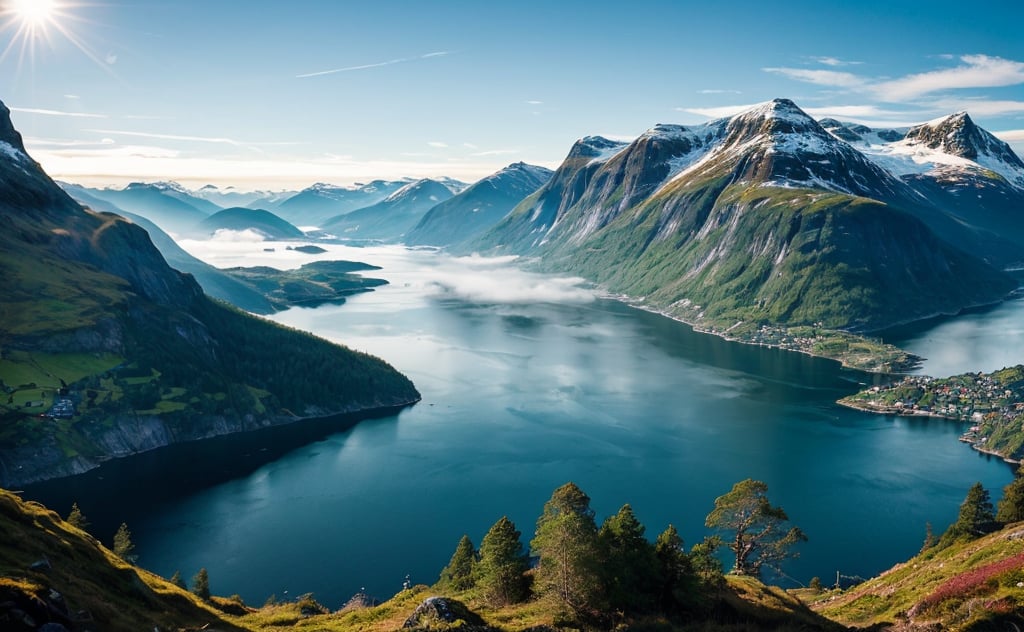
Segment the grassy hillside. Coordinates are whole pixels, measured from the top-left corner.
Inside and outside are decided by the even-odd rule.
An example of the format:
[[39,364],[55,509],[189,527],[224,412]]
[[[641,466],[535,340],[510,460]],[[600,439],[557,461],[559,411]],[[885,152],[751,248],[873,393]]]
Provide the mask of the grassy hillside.
[[939,551],[931,549],[867,582],[842,592],[829,592],[819,595],[809,604],[814,611],[845,625],[860,627],[891,625],[904,628],[933,629],[969,630],[1007,630],[1024,629],[1024,523],[1017,523],[978,540],[957,544]]

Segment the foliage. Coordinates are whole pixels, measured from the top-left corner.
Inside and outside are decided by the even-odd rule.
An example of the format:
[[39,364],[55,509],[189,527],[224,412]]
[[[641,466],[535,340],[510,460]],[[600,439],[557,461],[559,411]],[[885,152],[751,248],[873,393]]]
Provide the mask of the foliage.
[[1019,572],[1024,563],[1024,553],[1005,558],[997,562],[979,567],[958,575],[946,581],[918,603],[910,612],[911,616],[926,612],[949,600],[955,600],[962,601],[971,597],[979,595],[993,594],[998,590],[1001,576]]
[[203,600],[209,600],[211,596],[209,581],[209,577],[207,569],[203,566],[192,579],[192,585],[191,592]]
[[178,587],[184,590],[187,590],[187,586],[179,570],[176,570],[168,581]]
[[732,573],[759,577],[763,566],[775,568],[785,560],[797,556],[791,549],[794,544],[808,539],[798,527],[785,528],[788,518],[783,508],[771,505],[767,498],[767,485],[759,480],[747,479],[734,485],[730,492],[715,499],[715,509],[707,516],[706,526],[733,536],[725,542],[736,557]]
[[531,542],[531,549],[539,558],[535,581],[536,591],[540,596],[550,597],[576,615],[584,615],[600,607],[602,594],[600,580],[600,557],[596,526],[593,512],[589,505],[590,499],[577,485],[569,482],[554,491],[537,522],[535,536]]
[[998,528],[995,518],[994,510],[989,493],[978,481],[969,490],[961,506],[957,520],[951,525],[939,540],[937,547],[944,548],[958,540],[967,539],[974,539],[991,532]]
[[503,517],[494,524],[483,538],[479,553],[478,576],[478,584],[482,590],[485,598],[492,606],[501,606],[518,603],[526,599],[529,592],[529,585],[525,575],[530,566],[521,541],[521,534],[516,528],[514,523],[507,517]]
[[86,517],[82,513],[76,502],[73,502],[72,506],[66,521],[73,526],[84,531],[86,530],[90,524]]
[[475,583],[475,571],[477,564],[477,553],[468,535],[463,535],[460,540],[447,566],[441,571],[439,585],[446,588],[459,591],[472,587]]
[[626,504],[614,515],[605,520],[598,534],[603,561],[601,568],[608,606],[612,609],[633,612],[647,611],[652,608],[658,569],[654,548],[644,537],[645,528],[636,517],[630,505]]
[[697,582],[692,560],[686,553],[684,543],[674,525],[670,524],[655,540],[654,551],[657,567],[658,590],[656,595],[660,609],[669,611],[678,606],[687,606],[693,600]]
[[998,510],[996,516],[996,520],[1001,523],[1006,524],[1017,522],[1024,521],[1024,463],[1019,468],[1016,477],[1003,490],[1003,495],[998,504]]
[[122,522],[114,536],[112,550],[118,557],[130,563],[134,563],[138,557],[132,554],[135,547],[131,540],[131,534],[126,524]]

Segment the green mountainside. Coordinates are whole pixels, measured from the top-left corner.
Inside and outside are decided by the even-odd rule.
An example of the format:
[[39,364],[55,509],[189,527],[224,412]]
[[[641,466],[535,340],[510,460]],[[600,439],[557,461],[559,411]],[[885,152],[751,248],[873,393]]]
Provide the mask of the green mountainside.
[[543,270],[581,275],[617,296],[734,340],[782,347],[832,358],[861,369],[888,372],[914,366],[915,357],[855,335],[1003,300],[1018,283],[988,260],[1004,264],[1024,258],[1022,246],[990,231],[994,216],[1008,210],[990,205],[985,215],[975,211],[973,224],[955,215],[963,209],[942,209],[942,195],[935,200],[832,134],[787,99],[777,99],[736,116],[698,126],[658,125],[628,144],[591,136],[579,140],[549,182],[517,205],[496,226],[462,250],[521,255]]
[[206,297],[192,278],[169,268],[143,229],[115,215],[84,210],[57,186],[26,153],[19,134],[12,127],[6,107],[0,106],[0,216],[6,229],[0,233],[0,382],[0,485],[14,485],[81,472],[106,459],[179,442],[295,421],[304,417],[390,409],[416,402],[420,397],[411,382],[381,360],[251,316]]

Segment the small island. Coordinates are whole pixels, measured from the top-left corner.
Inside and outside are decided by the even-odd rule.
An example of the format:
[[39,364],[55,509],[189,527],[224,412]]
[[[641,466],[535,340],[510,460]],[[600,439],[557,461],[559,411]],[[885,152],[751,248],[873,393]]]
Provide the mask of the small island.
[[313,307],[324,304],[343,304],[348,296],[370,291],[389,282],[383,279],[365,277],[354,273],[381,269],[380,267],[360,262],[340,261],[318,261],[305,264],[294,270],[280,270],[267,266],[227,268],[224,272],[259,291],[278,309],[300,306]]
[[971,445],[974,449],[1001,457],[1010,462],[1019,462],[1024,455],[1024,365],[1017,365],[989,373],[967,373],[944,378],[935,378],[927,376],[908,376],[887,385],[874,386],[839,400],[838,404],[868,412],[887,415],[938,417],[970,425],[961,436],[960,440]]

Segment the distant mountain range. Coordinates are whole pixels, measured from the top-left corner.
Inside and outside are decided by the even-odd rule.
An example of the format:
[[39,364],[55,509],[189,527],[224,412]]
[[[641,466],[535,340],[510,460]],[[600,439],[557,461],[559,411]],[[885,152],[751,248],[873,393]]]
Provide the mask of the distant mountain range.
[[806,324],[865,331],[1000,300],[1018,284],[1000,269],[1024,261],[1024,236],[1019,217],[1024,205],[1024,167],[1008,146],[975,125],[966,114],[953,115],[904,132],[872,130],[828,120],[825,128],[789,100],[777,99],[735,116],[698,126],[658,125],[629,144],[591,136],[578,141],[550,180],[523,201],[486,234],[460,249],[538,256],[546,269],[578,274],[684,320],[730,326],[743,322]]
[[[207,297],[193,278],[169,267],[145,230],[117,215],[84,208],[56,185],[27,153],[4,105],[0,103],[0,268],[0,383],[5,399],[0,401],[0,486],[12,487],[37,480],[80,473],[104,460],[185,441],[293,422],[305,417],[390,409],[417,401],[419,396],[411,382],[383,361],[249,315]],[[39,417],[60,402],[61,416],[43,424]]]
[[327,219],[321,226],[322,231],[350,239],[370,239],[392,242],[402,241],[404,235],[418,223],[427,212],[442,202],[453,197],[451,189],[436,180],[422,179],[403,186],[376,204]]

